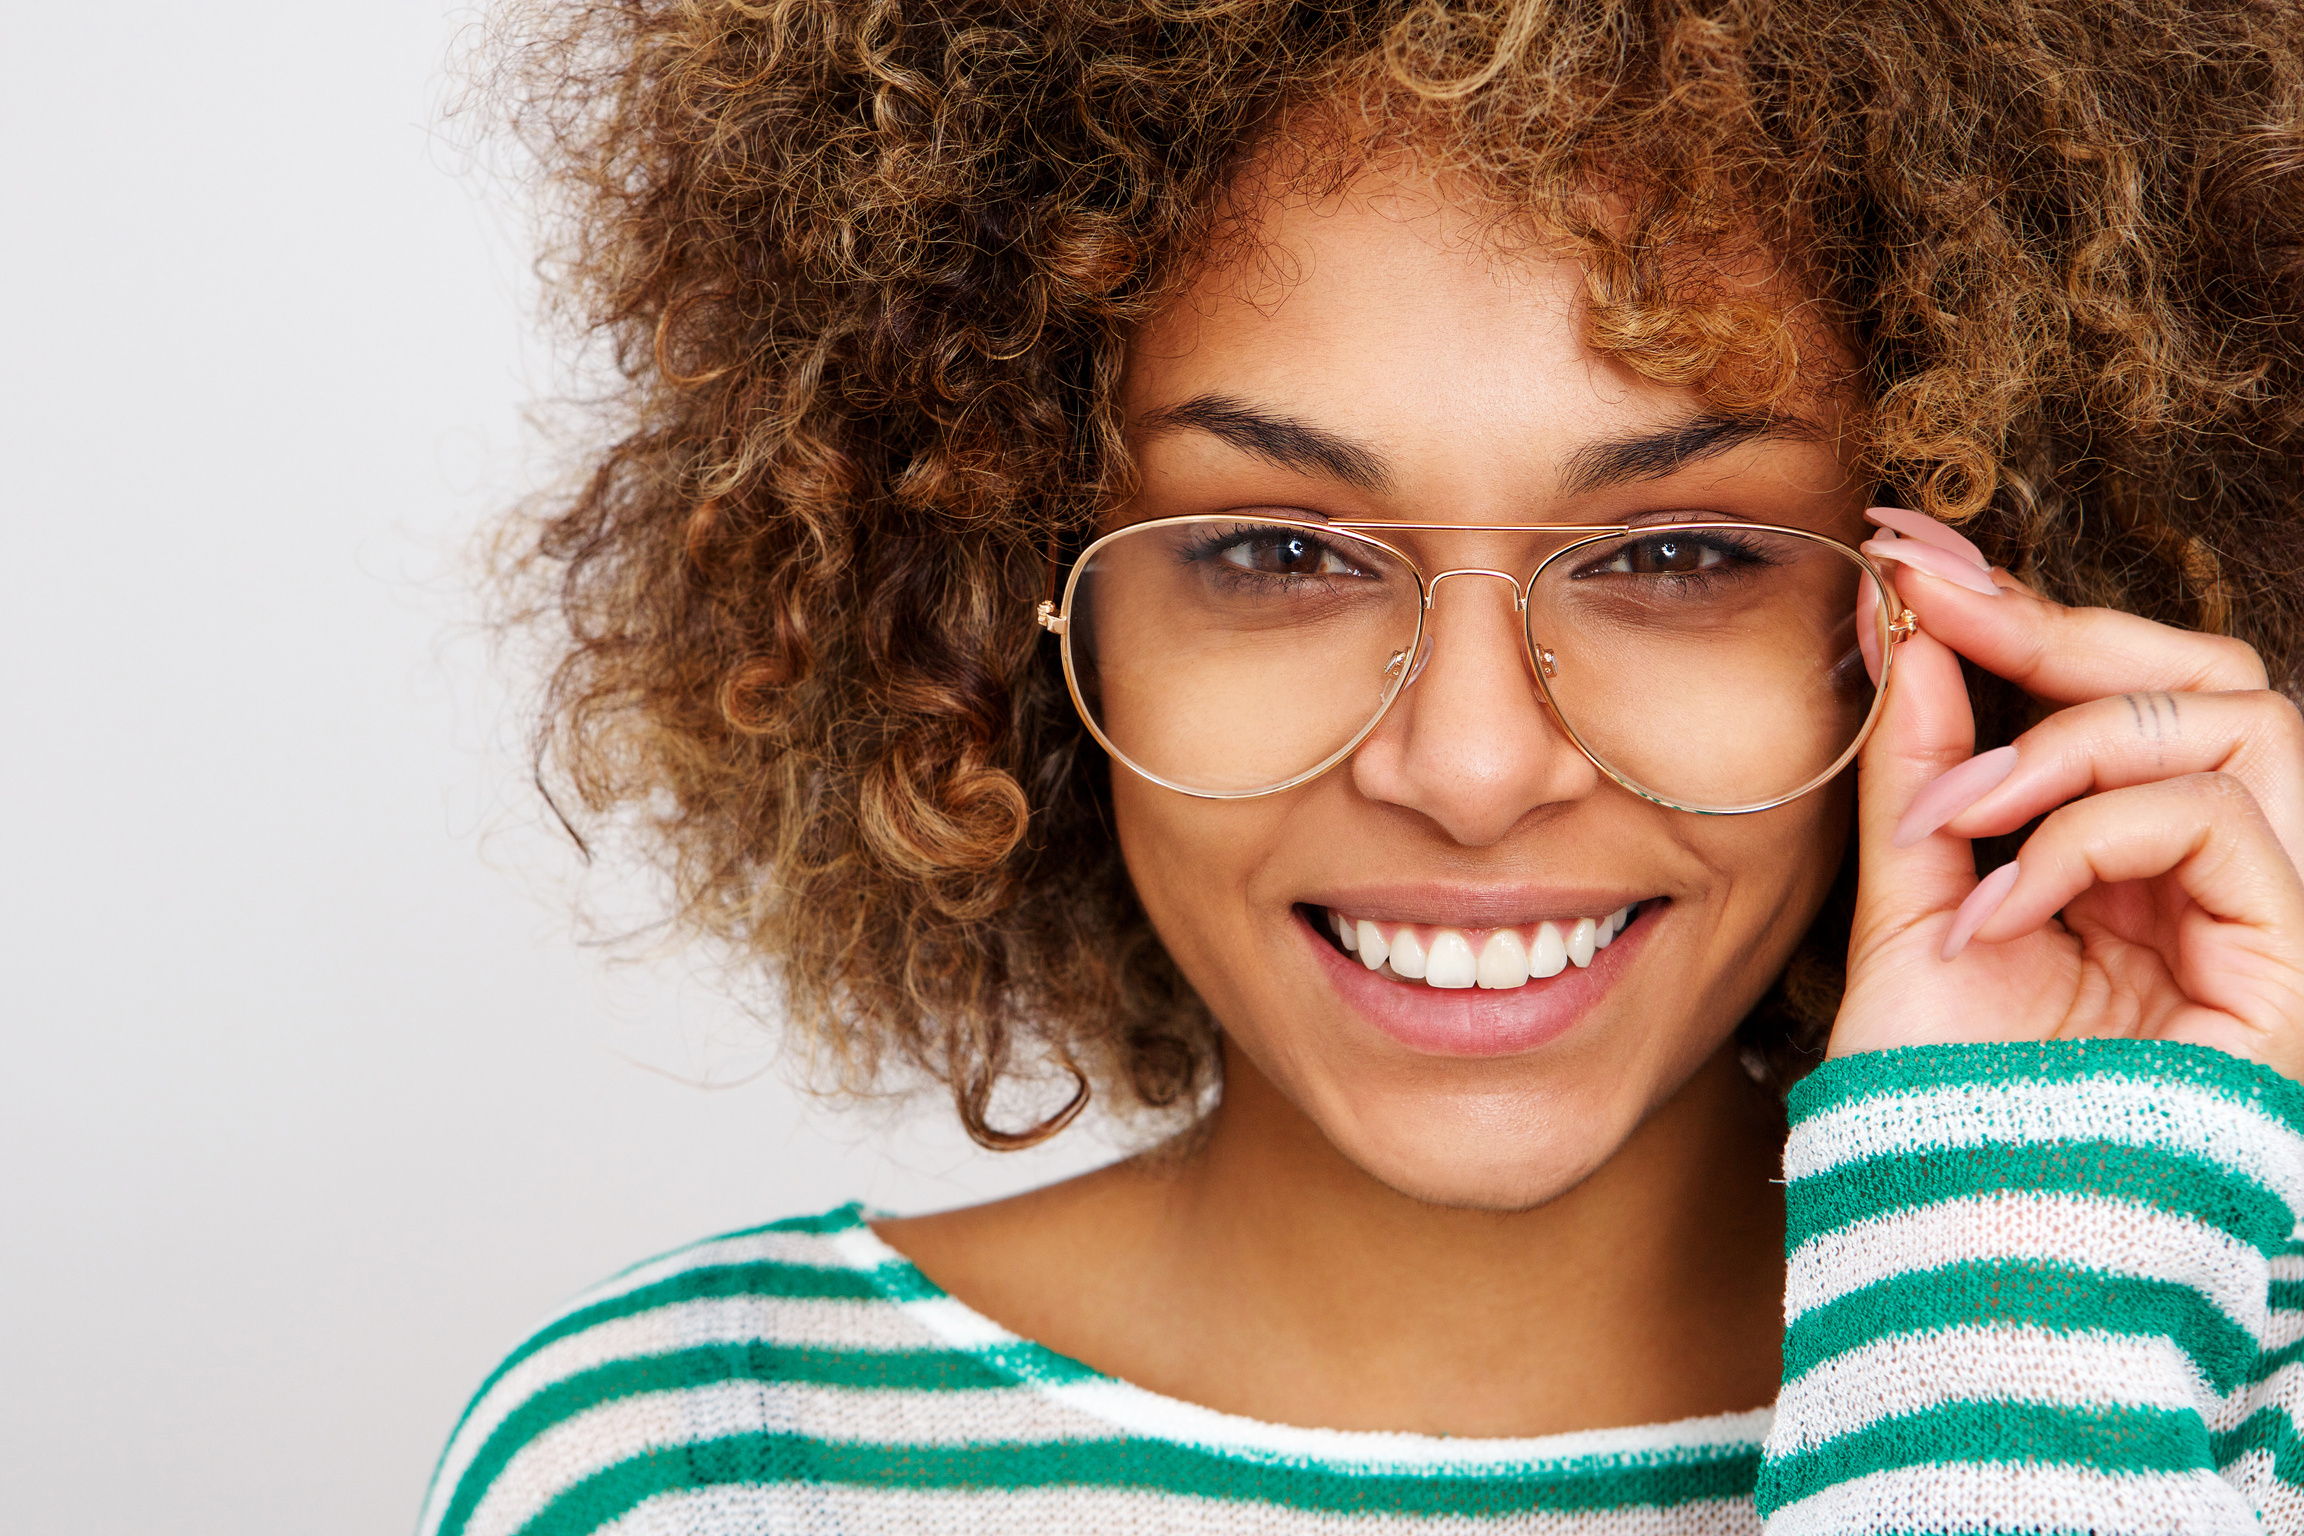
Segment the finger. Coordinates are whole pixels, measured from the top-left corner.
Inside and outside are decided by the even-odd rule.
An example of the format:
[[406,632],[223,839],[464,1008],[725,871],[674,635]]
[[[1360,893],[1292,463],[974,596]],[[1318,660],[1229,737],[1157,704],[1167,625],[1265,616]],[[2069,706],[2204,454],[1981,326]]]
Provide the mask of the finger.
[[1997,870],[1978,890],[2004,883],[2005,893],[1989,913],[1962,912],[1951,939],[1965,932],[1977,942],[1998,943],[2030,933],[2091,887],[2172,876],[2178,889],[2208,916],[2220,922],[2245,925],[2272,936],[2292,961],[2304,968],[2304,883],[2248,789],[2231,775],[2204,772],[2113,791],[2065,806],[2048,817],[2018,853],[2014,877]]
[[1893,834],[1918,793],[1948,769],[1968,759],[1974,742],[1974,723],[1957,655],[1922,631],[1887,649],[1881,718],[1858,759],[1858,945],[1900,931],[1956,904],[1975,883],[1973,860],[1966,840],[1944,832],[1898,847]]
[[2304,860],[2304,717],[2284,696],[2267,692],[2206,694],[2132,693],[2071,706],[2023,734],[2010,746],[1979,758],[1921,791],[1894,836],[1905,843],[1941,828],[1966,839],[2004,834],[2077,797],[2197,773],[2222,771],[2248,788],[2292,862]]
[[2216,692],[2262,690],[2268,677],[2257,652],[2239,640],[2183,630],[2107,608],[2068,608],[2032,593],[2004,573],[1993,573],[1997,595],[1987,596],[1923,567],[1958,564],[1961,557],[1917,541],[1875,539],[1862,546],[1865,553],[1894,566],[1896,590],[1927,632],[1986,669],[2053,703],[2070,703],[2127,692]]

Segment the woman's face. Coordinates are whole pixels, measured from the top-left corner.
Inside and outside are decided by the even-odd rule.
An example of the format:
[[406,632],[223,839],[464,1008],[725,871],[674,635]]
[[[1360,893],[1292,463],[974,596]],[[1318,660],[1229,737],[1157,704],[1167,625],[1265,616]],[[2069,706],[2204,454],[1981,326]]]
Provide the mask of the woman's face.
[[[1308,784],[1257,799],[1202,801],[1112,768],[1118,831],[1130,872],[1157,931],[1239,1051],[1351,1161],[1399,1192],[1446,1205],[1518,1210],[1560,1195],[1601,1164],[1722,1045],[1786,960],[1837,870],[1850,805],[1846,779],[1766,813],[1708,818],[1651,805],[1602,776],[1560,732],[1532,681],[1510,590],[1500,581],[1463,578],[1435,587],[1427,664],[1352,758]],[[1722,416],[1693,391],[1659,386],[1592,355],[1578,334],[1581,269],[1526,249],[1503,255],[1480,237],[1479,214],[1432,189],[1365,176],[1343,197],[1267,209],[1262,250],[1238,265],[1213,269],[1134,342],[1123,395],[1142,486],[1115,524],[1200,512],[1527,526],[1712,516],[1793,525],[1856,541],[1865,500],[1826,408],[1777,425]],[[1493,929],[1601,918],[1635,903],[1637,915],[1591,962],[1513,989],[1443,988],[1371,970],[1333,938],[1332,913],[1433,948],[1453,929],[1478,953]],[[1424,567],[1528,570],[1541,533],[1402,533],[1392,538]]]

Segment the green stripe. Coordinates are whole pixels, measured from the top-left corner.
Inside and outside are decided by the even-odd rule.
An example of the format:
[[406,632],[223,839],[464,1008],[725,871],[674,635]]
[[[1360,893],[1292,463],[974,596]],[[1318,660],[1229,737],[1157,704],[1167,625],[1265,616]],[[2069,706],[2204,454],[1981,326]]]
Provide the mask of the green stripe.
[[1992,1145],[1868,1159],[1795,1181],[1787,1189],[1787,1252],[1823,1232],[1955,1198],[2012,1190],[2110,1199],[2153,1207],[2203,1222],[2271,1257],[2287,1250],[2296,1217],[2276,1195],[2218,1165],[2170,1151],[2115,1142],[2068,1142],[2039,1145]]
[[2271,1307],[2277,1310],[2296,1311],[2304,1308],[2304,1281],[2272,1281],[2269,1287],[2269,1300]]
[[871,1301],[916,1299],[903,1293],[924,1288],[929,1296],[941,1295],[909,1266],[887,1266],[883,1274],[846,1269],[831,1269],[771,1261],[711,1266],[685,1271],[566,1314],[528,1338],[488,1375],[468,1406],[457,1428],[500,1379],[534,1354],[560,1340],[608,1322],[683,1302],[739,1297]]
[[1162,1441],[1125,1440],[1017,1445],[886,1445],[826,1441],[790,1434],[753,1434],[702,1442],[630,1458],[572,1486],[523,1529],[522,1536],[579,1536],[597,1529],[659,1493],[718,1486],[807,1483],[921,1490],[988,1491],[1082,1487],[1267,1504],[1302,1511],[1379,1515],[1491,1517],[1538,1511],[1606,1510],[1749,1497],[1759,1465],[1757,1447],[1727,1447],[1709,1456],[1641,1466],[1610,1458],[1500,1478],[1496,1473],[1368,1475],[1240,1460]]
[[630,1265],[609,1276],[591,1289],[597,1289],[612,1284],[628,1275],[688,1253],[731,1241],[772,1234],[825,1236],[836,1235],[866,1224],[865,1210],[861,1202],[850,1202],[823,1213],[783,1218],[770,1222],[720,1233],[676,1247]]
[[2101,1039],[2028,1043],[1911,1046],[1857,1053],[1828,1060],[1798,1082],[1787,1098],[1787,1111],[1792,1126],[1864,1098],[1958,1087],[2081,1081],[2093,1077],[2117,1077],[2168,1085],[2191,1085],[2260,1111],[2304,1135],[2304,1089],[2270,1069],[2210,1047],[2154,1041]]
[[1918,1466],[1980,1463],[2067,1464],[2115,1474],[2178,1474],[2211,1468],[2209,1436],[2197,1412],[2125,1407],[2079,1408],[1999,1401],[1953,1403],[1875,1423],[1804,1453],[1767,1462],[1759,1474],[1755,1500],[1763,1517],[1826,1488],[1870,1474]]
[[[738,1239],[776,1233],[824,1236],[847,1231],[865,1223],[864,1208],[860,1202],[851,1202],[819,1215],[792,1217],[705,1238],[630,1265],[591,1289],[597,1290],[629,1275],[677,1256]],[[434,1467],[434,1480],[465,1423],[494,1385],[520,1362],[552,1342],[607,1318],[629,1314],[613,1310],[624,1298],[612,1299],[566,1314],[531,1335],[490,1372],[465,1405]],[[939,1296],[923,1275],[919,1284]],[[868,1297],[881,1294],[868,1283],[865,1292]],[[794,1291],[768,1294],[814,1295],[819,1293]],[[823,1270],[814,1273],[831,1274],[854,1272]],[[908,1264],[903,1268],[918,1276]]]
[[[440,1536],[457,1536],[489,1484],[520,1449],[559,1423],[612,1400],[645,1393],[675,1391],[742,1380],[779,1384],[800,1383],[850,1389],[928,1392],[975,1391],[1013,1387],[996,1363],[951,1350],[901,1351],[842,1350],[756,1343],[697,1347],[672,1353],[610,1362],[549,1385],[527,1399],[494,1430],[468,1466],[443,1517]],[[965,1413],[957,1404],[948,1411]]]
[[2235,1428],[2211,1436],[2212,1455],[2220,1471],[2250,1452],[2269,1452],[2273,1459],[2273,1472],[2279,1481],[2292,1489],[2304,1484],[2304,1442],[2300,1440],[2290,1413],[2279,1408],[2268,1407],[2257,1410]]
[[2281,1370],[2304,1359],[2304,1338],[2268,1351],[2258,1357],[2248,1373],[2247,1384],[2254,1385],[2270,1379]]
[[2254,1338],[2193,1287],[2175,1283],[2116,1276],[2074,1266],[2022,1260],[1988,1260],[1899,1275],[1862,1288],[1803,1315],[1788,1329],[1784,1346],[1784,1380],[1794,1382],[1826,1360],[1888,1337],[1966,1325],[2028,1325],[2063,1333],[2100,1333],[2168,1337],[2187,1353],[2219,1393],[2228,1393],[2245,1380],[2259,1353]]

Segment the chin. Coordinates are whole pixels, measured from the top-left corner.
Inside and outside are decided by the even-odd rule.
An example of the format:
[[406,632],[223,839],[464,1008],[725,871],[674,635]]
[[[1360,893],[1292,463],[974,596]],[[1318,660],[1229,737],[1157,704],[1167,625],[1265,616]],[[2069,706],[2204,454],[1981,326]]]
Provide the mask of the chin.
[[1368,1102],[1315,1109],[1313,1117],[1336,1150],[1361,1171],[1410,1200],[1448,1208],[1506,1213],[1535,1209],[1570,1193],[1613,1157],[1645,1119],[1642,1104],[1628,1112],[1594,1084],[1589,1094],[1512,1091],[1496,1093],[1370,1094]]

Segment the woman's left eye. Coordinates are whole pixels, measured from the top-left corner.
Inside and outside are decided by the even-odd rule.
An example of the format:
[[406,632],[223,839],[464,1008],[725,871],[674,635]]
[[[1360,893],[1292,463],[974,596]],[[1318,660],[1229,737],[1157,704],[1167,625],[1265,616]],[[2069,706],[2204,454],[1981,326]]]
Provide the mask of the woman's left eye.
[[1305,533],[1277,530],[1241,538],[1224,546],[1220,556],[1227,564],[1262,574],[1281,575],[1352,575],[1353,569],[1334,549]]
[[1716,543],[1684,535],[1660,535],[1637,540],[1619,548],[1612,558],[1599,567],[1602,571],[1625,574],[1648,575],[1687,574],[1714,568],[1727,562],[1728,554]]

